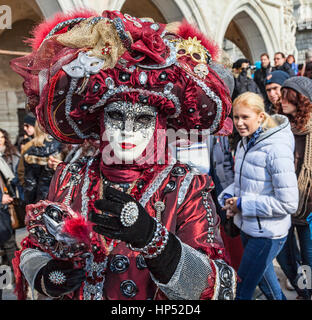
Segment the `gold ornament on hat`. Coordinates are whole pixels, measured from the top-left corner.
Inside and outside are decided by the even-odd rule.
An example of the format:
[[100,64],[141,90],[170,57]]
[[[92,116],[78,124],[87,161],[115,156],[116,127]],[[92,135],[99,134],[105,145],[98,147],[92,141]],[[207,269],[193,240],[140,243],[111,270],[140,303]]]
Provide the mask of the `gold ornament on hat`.
[[192,59],[194,61],[198,63],[207,64],[207,50],[201,45],[201,41],[196,38],[198,37],[191,38],[190,36],[187,40],[183,39],[184,40],[178,40],[176,44],[176,48],[177,56],[178,59],[184,56],[185,56],[189,55]]

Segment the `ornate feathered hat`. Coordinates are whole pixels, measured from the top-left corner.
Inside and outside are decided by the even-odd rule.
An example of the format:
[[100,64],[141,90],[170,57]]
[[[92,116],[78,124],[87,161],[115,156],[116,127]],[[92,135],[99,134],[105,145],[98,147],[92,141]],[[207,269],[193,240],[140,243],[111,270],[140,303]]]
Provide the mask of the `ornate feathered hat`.
[[211,64],[218,56],[218,47],[201,33],[185,21],[175,26],[157,23],[148,18],[136,18],[118,11],[104,11],[101,16],[89,11],[80,11],[69,14],[59,14],[36,27],[33,33],[34,37],[30,41],[33,51],[28,56],[17,58],[11,61],[11,67],[25,79],[23,86],[28,99],[28,109],[33,112],[44,129],[58,140],[67,143],[80,143],[87,139],[99,139],[100,129],[99,116],[107,104],[114,101],[123,100],[151,105],[157,108],[159,114],[167,118],[167,127],[177,129],[197,129],[199,134],[216,133],[229,134],[233,126],[228,116],[231,109],[231,101],[229,90]]

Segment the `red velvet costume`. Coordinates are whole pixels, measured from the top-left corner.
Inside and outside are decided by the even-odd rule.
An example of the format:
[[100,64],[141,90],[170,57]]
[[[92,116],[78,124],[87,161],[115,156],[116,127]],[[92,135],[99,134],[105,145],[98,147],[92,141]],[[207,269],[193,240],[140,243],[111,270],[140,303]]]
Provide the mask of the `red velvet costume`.
[[[192,177],[192,181],[188,182],[189,186],[182,203],[178,206],[178,194],[181,193],[181,185],[190,172],[186,165],[176,164],[170,172],[177,167],[184,169],[182,176],[174,176],[170,173],[166,175],[147,203],[146,208],[151,215],[155,216],[155,211],[154,206],[155,202],[161,200],[166,204],[166,208],[162,215],[162,221],[169,231],[177,235],[181,241],[189,245],[198,250],[205,252],[210,259],[225,259],[225,254],[223,245],[219,231],[219,219],[215,212],[215,208],[209,193],[209,181],[207,181],[207,176],[196,176]],[[121,242],[114,248],[109,257],[108,267],[113,259],[117,255],[127,256],[130,262],[129,267],[122,273],[112,272],[110,266],[106,272],[106,278],[104,288],[104,294],[105,299],[128,299],[121,293],[120,284],[125,280],[133,280],[137,287],[138,293],[132,298],[143,300],[154,297],[156,292],[156,287],[150,276],[148,269],[143,267],[138,268],[136,259],[138,253],[131,251],[126,247],[125,243]],[[60,178],[66,165],[62,164],[58,168],[51,185],[48,200],[55,202],[63,202],[68,192],[68,188],[62,189],[69,181],[72,174],[68,170],[61,183]],[[99,169],[99,159],[95,159],[89,169],[89,179],[87,194],[89,199],[88,207],[92,208],[92,204],[98,196],[100,182]],[[91,247],[97,263],[104,262],[106,255],[98,235],[94,232]],[[72,189],[72,201],[70,205],[73,210],[78,212],[82,212],[82,193],[83,184],[81,183]],[[82,182],[85,178],[87,164],[79,162]],[[176,190],[164,192],[169,181],[175,181],[176,185]],[[88,283],[93,284],[104,279],[101,277],[87,278]],[[212,286],[207,294],[206,298],[212,298],[214,291]],[[150,183],[149,188],[153,188],[153,183],[161,173],[161,171]],[[216,274],[214,272],[211,276],[210,283],[213,284],[215,279]],[[208,229],[211,228],[211,233],[212,237],[208,241]],[[204,203],[207,196],[207,203],[205,208]],[[31,221],[36,221],[35,216]],[[211,214],[209,211],[210,207],[212,210]],[[83,294],[80,291],[81,299]],[[30,235],[30,242],[32,238]]]
[[[27,281],[33,286],[33,271],[30,257],[38,254],[38,250],[30,250],[38,247],[46,259],[73,260],[77,267],[85,267],[87,278],[80,289],[65,297],[73,299],[145,299],[178,298],[191,298],[195,296],[182,293],[184,289],[192,292],[192,287],[201,286],[200,298],[205,299],[233,299],[235,295],[236,278],[234,270],[226,264],[226,255],[219,231],[219,219],[209,192],[213,186],[209,177],[194,174],[188,166],[174,162],[168,154],[165,144],[165,134],[150,141],[152,145],[159,144],[166,153],[161,165],[159,155],[150,154],[148,147],[143,155],[156,160],[151,164],[141,163],[138,158],[133,165],[122,164],[109,166],[104,164],[100,153],[96,159],[81,159],[74,164],[60,164],[51,183],[48,200],[27,207],[27,227],[30,234],[22,243],[23,247],[17,254],[14,262],[19,298],[24,298]],[[51,23],[43,32],[43,39],[33,42],[33,54],[26,58],[18,58],[11,66],[25,77],[24,89],[29,98],[29,107],[35,112],[40,123],[55,138],[68,143],[79,143],[86,139],[98,139],[103,132],[103,109],[109,102],[124,101],[135,103],[141,102],[155,107],[158,113],[155,131],[168,128],[202,130],[202,134],[213,133],[228,133],[231,128],[228,116],[231,106],[229,92],[218,75],[209,65],[209,61],[216,53],[216,48],[199,33],[190,35],[182,27],[179,34],[165,31],[165,25],[145,21],[115,12],[106,12],[100,17],[92,17],[90,13],[78,14],[67,18],[63,24]],[[173,277],[183,289],[173,294],[154,279],[139,254],[129,249],[124,242],[113,241],[95,232],[90,232],[91,238],[85,236],[90,230],[87,222],[89,213],[97,210],[94,206],[94,200],[101,199],[102,185],[106,182],[114,185],[129,184],[130,195],[143,206],[150,216],[155,217],[157,210],[156,205],[160,202],[166,206],[161,213],[161,223],[180,240],[185,256],[191,257],[190,265],[203,269],[198,274],[208,275],[199,285],[199,278],[192,278],[192,270],[181,260]],[[59,41],[58,35],[75,32],[75,28],[69,29],[70,23],[78,25],[90,16],[89,26],[105,21],[100,27],[106,30],[107,24],[113,23],[123,44],[122,54],[115,66],[97,68],[96,64],[86,65],[84,60],[93,59],[85,52],[91,48],[78,48],[73,45],[65,45],[66,40]],[[63,215],[56,217],[49,228],[44,216],[50,204],[58,205]],[[108,40],[102,45],[102,54],[113,59],[113,45]],[[184,51],[192,46],[211,57],[206,61],[201,60],[193,53]],[[59,219],[66,222],[61,231],[55,226]],[[101,141],[101,153],[109,143]],[[189,275],[178,274],[180,271],[188,270]],[[77,240],[75,244],[68,240],[71,236]],[[50,72],[40,73],[45,68]],[[197,40],[202,39],[202,46]],[[197,267],[196,260],[200,261]]]

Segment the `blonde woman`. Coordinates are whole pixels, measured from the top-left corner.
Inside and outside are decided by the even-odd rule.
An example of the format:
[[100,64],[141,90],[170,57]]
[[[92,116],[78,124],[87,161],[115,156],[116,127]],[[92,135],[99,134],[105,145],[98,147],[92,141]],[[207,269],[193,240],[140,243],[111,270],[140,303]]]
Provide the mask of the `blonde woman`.
[[23,186],[25,200],[27,204],[34,203],[40,200],[47,198],[50,182],[54,173],[54,170],[48,167],[48,162],[50,155],[62,161],[62,155],[61,151],[62,147],[61,143],[57,141],[49,135],[43,132],[40,128],[37,121],[35,127],[34,138],[26,144],[23,150],[21,160],[19,164],[18,173]]
[[291,214],[296,212],[298,204],[298,192],[297,181],[294,166],[294,138],[287,117],[280,115],[269,116],[264,110],[264,101],[259,95],[248,92],[237,97],[233,103],[233,112],[234,124],[242,139],[238,144],[236,153],[234,182],[220,194],[219,200],[227,212],[227,218],[234,216],[234,223],[240,230],[244,251],[238,272],[241,282],[238,282],[236,300],[251,300],[257,284],[269,300],[279,300],[286,299],[280,287],[272,262],[284,245],[291,223]]

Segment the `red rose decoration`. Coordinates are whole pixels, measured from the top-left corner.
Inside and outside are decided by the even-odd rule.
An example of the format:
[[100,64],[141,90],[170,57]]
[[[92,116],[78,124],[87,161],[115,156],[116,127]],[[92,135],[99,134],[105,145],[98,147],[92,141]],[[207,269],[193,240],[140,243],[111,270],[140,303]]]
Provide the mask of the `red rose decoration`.
[[[142,53],[145,57],[145,58],[148,57],[156,63],[161,64],[165,62],[165,60],[161,55],[165,52],[166,46],[163,40],[160,36],[160,32],[162,32],[163,28],[160,28],[158,32],[157,33],[149,27],[151,26],[147,24],[142,32],[142,36],[141,39],[132,44],[131,49],[134,51]],[[140,62],[144,59],[140,58]]]
[[159,34],[154,32],[150,32],[153,30],[146,30],[148,31],[144,31],[142,35],[142,40],[147,47],[154,53],[161,54],[165,50],[166,46]]

